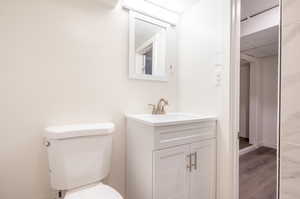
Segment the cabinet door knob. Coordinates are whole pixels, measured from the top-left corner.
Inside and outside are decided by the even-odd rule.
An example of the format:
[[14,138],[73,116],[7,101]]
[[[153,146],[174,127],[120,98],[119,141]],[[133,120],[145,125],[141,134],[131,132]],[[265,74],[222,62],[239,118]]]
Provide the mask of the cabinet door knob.
[[51,143],[49,142],[51,141],[45,140],[43,144],[45,145],[43,146],[50,147]]
[[187,167],[187,169],[190,173],[192,170],[192,161],[191,154],[189,154],[186,156],[188,160]]
[[194,160],[192,164],[191,165],[192,168],[193,166],[196,171],[197,169],[197,152],[195,152],[190,155],[194,157]]

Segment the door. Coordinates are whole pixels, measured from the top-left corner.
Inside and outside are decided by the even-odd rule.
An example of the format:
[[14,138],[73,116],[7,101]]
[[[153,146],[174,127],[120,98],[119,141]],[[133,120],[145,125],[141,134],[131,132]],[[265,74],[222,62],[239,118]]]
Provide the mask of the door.
[[182,145],[184,146],[175,147],[154,152],[154,185],[153,183],[154,189],[154,199],[189,199],[189,184],[190,172],[188,167],[190,158],[189,159],[190,149],[190,145]]
[[216,192],[215,188],[216,184],[216,143],[215,139],[211,139],[213,140],[209,140],[191,144],[191,152],[192,166],[192,170],[190,178],[190,199],[216,199]]

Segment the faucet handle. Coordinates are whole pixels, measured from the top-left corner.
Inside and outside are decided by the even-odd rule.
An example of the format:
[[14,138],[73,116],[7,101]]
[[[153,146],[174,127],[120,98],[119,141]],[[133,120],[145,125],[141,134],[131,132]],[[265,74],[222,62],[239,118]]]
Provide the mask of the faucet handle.
[[161,111],[160,109],[161,114],[166,114],[166,108],[168,105],[168,103],[167,100],[163,106],[161,106]]
[[166,104],[167,106],[168,104],[168,100],[167,100],[163,98],[161,98],[158,103],[161,103],[162,102]]
[[169,103],[168,100],[165,100],[165,105],[167,105],[168,107]]
[[148,106],[152,107],[152,114],[155,114],[156,112],[156,105],[154,104],[148,104]]

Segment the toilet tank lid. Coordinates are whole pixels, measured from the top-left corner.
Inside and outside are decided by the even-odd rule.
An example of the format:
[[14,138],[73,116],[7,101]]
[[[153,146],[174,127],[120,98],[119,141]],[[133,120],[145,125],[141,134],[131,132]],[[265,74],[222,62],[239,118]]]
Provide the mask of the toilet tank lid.
[[114,131],[114,127],[115,128],[113,123],[94,123],[92,124],[78,124],[70,125],[56,126],[48,127],[44,130],[46,130],[46,135],[47,139],[64,139],[78,137],[92,136],[99,135],[106,135],[110,134]]

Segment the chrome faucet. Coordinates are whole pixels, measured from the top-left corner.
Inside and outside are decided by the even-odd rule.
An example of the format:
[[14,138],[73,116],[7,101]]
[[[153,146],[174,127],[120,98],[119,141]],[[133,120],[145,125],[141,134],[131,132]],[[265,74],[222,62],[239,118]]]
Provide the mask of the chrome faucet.
[[152,114],[155,115],[159,115],[166,114],[166,109],[164,108],[168,105],[168,101],[162,98],[161,98],[157,104],[158,105],[150,104],[148,105],[152,107]]

